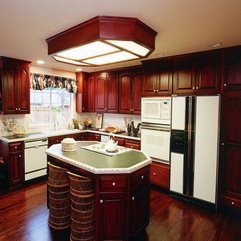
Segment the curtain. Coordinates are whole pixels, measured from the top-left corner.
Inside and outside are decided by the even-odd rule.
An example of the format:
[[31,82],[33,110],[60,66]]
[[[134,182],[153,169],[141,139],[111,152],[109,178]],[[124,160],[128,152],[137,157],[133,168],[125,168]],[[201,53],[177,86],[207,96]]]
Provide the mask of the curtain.
[[64,88],[69,92],[73,93],[77,93],[77,81],[74,79],[56,76],[47,75],[41,74],[31,73],[30,76],[30,88],[33,89],[38,90],[42,90],[46,88]]

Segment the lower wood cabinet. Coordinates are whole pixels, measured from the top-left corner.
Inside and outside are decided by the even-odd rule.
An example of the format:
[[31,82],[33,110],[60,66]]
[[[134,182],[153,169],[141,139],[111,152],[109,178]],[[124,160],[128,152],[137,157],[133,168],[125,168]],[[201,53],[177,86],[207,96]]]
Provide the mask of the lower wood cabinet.
[[133,149],[140,150],[141,146],[140,145],[140,140],[128,139],[129,138],[114,137],[114,140],[117,141],[118,141],[118,145]]
[[149,166],[147,166],[130,174],[111,175],[101,175],[98,179],[99,196],[97,202],[97,226],[99,226],[98,235],[101,241],[126,241],[137,236],[140,232],[146,228],[149,222],[150,192],[150,183],[149,174],[150,170]]
[[151,183],[156,185],[162,188],[167,189],[169,190],[170,184],[170,166],[166,164],[156,162],[152,162],[151,164],[151,168],[150,175]]
[[6,179],[4,182],[7,186],[4,188],[8,188],[10,189],[15,187],[16,186],[23,184],[24,180],[24,145],[23,141],[17,142],[13,142],[9,143],[1,141],[0,143],[1,151],[0,155],[1,155],[4,161],[5,165],[4,171],[7,173],[3,173]]

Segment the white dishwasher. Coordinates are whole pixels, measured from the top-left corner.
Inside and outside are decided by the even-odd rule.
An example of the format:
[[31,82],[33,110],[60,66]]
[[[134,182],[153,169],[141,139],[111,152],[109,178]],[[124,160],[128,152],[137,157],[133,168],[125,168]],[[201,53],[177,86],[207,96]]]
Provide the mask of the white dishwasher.
[[47,171],[47,156],[45,152],[48,147],[48,138],[45,138],[41,139],[29,140],[25,141],[25,181],[46,175]]

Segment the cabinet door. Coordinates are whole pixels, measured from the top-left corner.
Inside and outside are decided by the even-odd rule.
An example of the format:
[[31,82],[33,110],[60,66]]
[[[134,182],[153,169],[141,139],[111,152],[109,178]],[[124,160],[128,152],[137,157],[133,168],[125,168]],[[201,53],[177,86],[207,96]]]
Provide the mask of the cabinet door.
[[6,65],[5,66],[3,72],[3,88],[2,92],[3,106],[3,112],[6,114],[15,114],[15,103],[16,99],[15,92],[15,84],[14,80],[15,76],[15,66],[10,64]]
[[126,139],[125,146],[128,148],[139,150],[140,150],[140,141],[136,140],[134,140]]
[[198,59],[195,64],[195,86],[196,94],[215,94],[219,93],[221,77],[221,73],[220,56],[216,52],[214,53],[210,53],[205,56]]
[[152,183],[161,187],[169,190],[170,184],[170,176],[169,172],[170,168],[169,165],[161,163],[153,162],[151,164],[150,178]]
[[[232,207],[232,203],[235,203],[233,198],[237,200],[238,203],[241,203],[241,172],[240,174],[241,166],[241,128],[240,124],[241,114],[241,92],[233,92],[225,92],[223,97],[221,129],[222,138],[221,153],[220,155],[221,159],[220,168],[219,166],[220,193],[222,197],[221,199],[224,200],[223,205],[225,206]],[[232,200],[232,202],[226,201],[228,200]],[[235,208],[234,204],[233,208]]]
[[30,85],[29,68],[29,64],[20,64],[16,67],[15,76],[15,91],[17,99],[17,101],[15,104],[16,113],[22,114],[26,114],[30,113]]
[[9,155],[9,161],[8,165],[9,173],[9,186],[13,186],[19,184],[21,184],[24,180],[24,160],[23,153],[21,152],[16,152],[18,153],[13,153]]
[[195,80],[194,80],[192,64],[190,61],[180,60],[182,61],[177,61],[177,62],[174,67],[173,80],[173,93],[176,94],[193,94],[195,91]]
[[87,111],[90,112],[94,112],[95,110],[95,79],[93,75],[88,78],[87,82],[83,82],[85,83],[84,86],[83,91],[86,92],[87,92]]
[[96,76],[95,94],[95,101],[96,111],[99,112],[103,112],[107,111],[107,109],[105,105],[105,97],[106,79],[106,73],[101,73]]
[[126,222],[127,215],[125,203],[127,203],[126,199],[125,194],[121,193],[111,193],[113,194],[100,195],[100,206],[99,204],[100,210],[99,220],[100,226],[100,240],[107,241],[111,240],[114,241],[114,240],[118,241],[127,240],[127,235],[125,231],[126,230],[127,220]]
[[132,103],[132,77],[131,73],[121,73],[119,77],[119,112],[122,113],[131,113]]
[[105,90],[104,96],[105,94],[105,111],[108,112],[114,113],[118,112],[118,78],[117,74],[113,73],[109,73],[107,76],[106,84],[105,88],[104,92]]
[[156,91],[157,79],[157,74],[155,70],[147,69],[146,68],[142,88],[142,95],[145,96],[155,96]]
[[229,48],[231,49],[226,49],[224,53],[224,72],[223,89],[224,91],[235,90],[241,90],[241,47],[239,46],[240,47]]
[[130,236],[132,237],[139,233],[139,231],[143,230],[148,224],[149,222],[149,214],[150,194],[149,189],[144,189],[132,195],[130,203],[131,203],[130,212],[130,228],[131,232]]
[[141,114],[141,103],[142,91],[143,77],[143,73],[141,72],[134,72],[132,76],[131,96],[132,102],[132,107],[131,105],[132,113],[135,114]]
[[167,70],[166,71],[162,70],[164,71],[159,71],[157,74],[157,79],[156,84],[157,82],[156,89],[156,95],[160,96],[164,96],[171,95],[172,91],[172,72]]

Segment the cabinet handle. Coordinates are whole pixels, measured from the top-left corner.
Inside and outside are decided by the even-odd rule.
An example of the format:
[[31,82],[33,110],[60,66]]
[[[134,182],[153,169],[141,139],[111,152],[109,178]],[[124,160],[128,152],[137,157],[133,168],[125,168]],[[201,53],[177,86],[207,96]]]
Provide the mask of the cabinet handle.
[[21,108],[18,108],[18,110],[21,110]]
[[13,147],[16,149],[17,149],[17,146]]
[[113,181],[112,186],[115,186],[117,184],[114,182]]
[[14,109],[17,110],[18,110],[18,108]]
[[20,159],[22,156],[23,155],[19,155]]
[[226,144],[222,143],[220,144],[223,146]]
[[193,91],[195,88],[196,87],[192,87]]
[[153,175],[155,176],[156,174],[154,171]]
[[144,179],[144,175],[143,176],[142,174],[141,179]]
[[226,84],[223,85],[226,86]]
[[100,200],[100,203],[103,203],[103,200]]
[[234,206],[235,204],[236,203],[232,201],[231,204],[232,205]]
[[135,200],[135,198],[136,197],[132,196],[132,200]]
[[199,87],[196,87],[196,89],[199,89]]
[[156,90],[156,92],[159,92],[159,90]]

